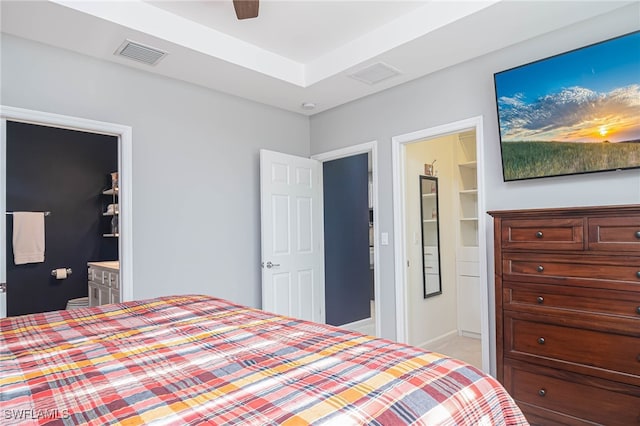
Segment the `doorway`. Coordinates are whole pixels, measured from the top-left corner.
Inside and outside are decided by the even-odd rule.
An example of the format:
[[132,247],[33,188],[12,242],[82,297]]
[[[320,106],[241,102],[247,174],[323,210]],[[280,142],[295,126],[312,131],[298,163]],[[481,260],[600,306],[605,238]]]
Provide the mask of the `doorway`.
[[[0,150],[1,154],[0,159],[0,215],[5,218],[7,211],[6,199],[7,173],[7,122],[23,123],[68,130],[111,136],[117,138],[118,153],[117,160],[119,175],[119,228],[121,237],[118,238],[117,247],[120,259],[120,281],[122,301],[133,300],[132,273],[132,246],[131,223],[132,219],[131,164],[132,159],[131,136],[131,127],[67,116],[17,108],[2,106],[0,110]],[[6,220],[1,220],[0,225],[0,281],[2,285],[1,289],[6,289],[7,273],[7,243]],[[0,295],[0,317],[7,316],[6,292],[2,291]]]
[[[379,289],[379,252],[377,234],[378,222],[375,218],[377,210],[377,190],[378,186],[377,159],[377,142],[374,141],[312,156],[312,158],[325,164],[336,161],[343,160],[349,161],[349,159],[357,161],[356,156],[367,155],[367,173],[368,187],[363,188],[366,192],[365,196],[368,202],[368,234],[369,250],[361,255],[369,257],[369,269],[360,269],[360,274],[367,274],[360,278],[368,283],[368,287],[352,297],[359,297],[360,305],[365,304],[369,312],[369,317],[339,325],[347,329],[370,335],[380,336],[381,324]],[[325,221],[324,236],[332,232],[326,228],[327,222]],[[326,172],[333,173],[324,166]],[[325,305],[331,300],[325,299]],[[330,312],[329,305],[325,311]],[[323,183],[326,178],[323,173]]]
[[[7,275],[7,315],[12,316],[66,309],[68,303],[73,300],[72,305],[81,306],[88,301],[87,262],[119,261],[117,238],[103,237],[110,232],[112,219],[118,219],[111,206],[111,217],[105,214],[112,197],[104,197],[101,192],[111,185],[111,173],[117,173],[117,137],[18,122],[8,120],[6,144],[6,203]],[[44,244],[38,256],[23,254],[40,238]],[[30,221],[37,221],[44,226],[37,235],[32,233],[39,225]],[[13,238],[28,233],[31,238]]]
[[[489,371],[488,290],[486,271],[486,246],[484,209],[482,117],[471,119],[397,136],[392,139],[394,199],[394,226],[395,244],[397,336],[399,341],[462,358],[467,358],[485,371]],[[423,298],[421,286],[417,287],[416,282],[422,283],[424,249],[414,229],[419,229],[420,209],[419,192],[411,190],[413,183],[417,186],[418,176],[426,173],[425,164],[434,166],[432,173],[438,177],[438,195],[440,207],[440,253],[442,294],[427,299]],[[458,355],[461,344],[455,340],[462,340],[463,351],[479,351],[478,356]],[[481,344],[474,346],[474,340]]]

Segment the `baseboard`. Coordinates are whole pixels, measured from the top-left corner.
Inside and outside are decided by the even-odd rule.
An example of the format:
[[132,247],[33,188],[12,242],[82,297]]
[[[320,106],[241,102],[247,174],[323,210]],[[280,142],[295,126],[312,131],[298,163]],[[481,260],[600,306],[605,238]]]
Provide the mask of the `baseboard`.
[[481,338],[481,334],[479,333],[472,332],[468,331],[460,330],[459,333],[460,336],[477,339],[480,340]]
[[458,335],[458,330],[456,329],[457,330],[452,330],[437,337],[424,342],[414,346],[422,347],[420,348],[426,349],[427,346],[435,346],[452,337]]

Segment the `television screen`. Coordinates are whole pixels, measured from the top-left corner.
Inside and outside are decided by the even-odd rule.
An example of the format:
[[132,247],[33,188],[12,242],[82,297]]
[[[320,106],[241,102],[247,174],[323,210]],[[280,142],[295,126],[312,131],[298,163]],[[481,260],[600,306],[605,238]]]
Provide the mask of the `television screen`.
[[504,181],[508,181],[640,167],[640,30],[616,38],[494,74]]

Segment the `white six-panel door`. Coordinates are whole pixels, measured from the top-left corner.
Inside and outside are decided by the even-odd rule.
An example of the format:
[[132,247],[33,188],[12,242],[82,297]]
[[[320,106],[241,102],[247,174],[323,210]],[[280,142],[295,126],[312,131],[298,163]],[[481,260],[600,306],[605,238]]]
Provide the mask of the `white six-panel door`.
[[262,267],[262,309],[279,314],[324,323],[324,268],[322,207],[321,166],[319,161],[261,149],[260,154],[261,195],[261,245]]

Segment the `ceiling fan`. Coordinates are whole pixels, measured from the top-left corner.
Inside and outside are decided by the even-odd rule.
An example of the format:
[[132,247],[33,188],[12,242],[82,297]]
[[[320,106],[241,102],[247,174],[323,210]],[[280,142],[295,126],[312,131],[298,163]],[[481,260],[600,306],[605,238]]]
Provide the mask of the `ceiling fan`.
[[239,20],[254,18],[258,16],[259,4],[259,0],[233,0],[233,2],[237,18]]

